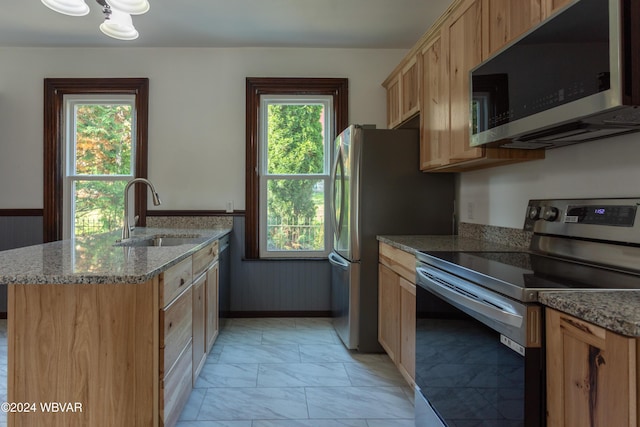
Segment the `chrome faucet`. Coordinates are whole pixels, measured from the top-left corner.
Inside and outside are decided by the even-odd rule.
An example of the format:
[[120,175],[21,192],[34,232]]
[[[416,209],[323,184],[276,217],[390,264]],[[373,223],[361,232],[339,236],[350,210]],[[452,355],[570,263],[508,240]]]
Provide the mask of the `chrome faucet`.
[[128,182],[124,190],[124,221],[122,233],[122,240],[129,239],[131,229],[129,223],[128,195],[129,188],[136,183],[143,183],[147,185],[150,189],[152,194],[154,207],[161,204],[161,200],[152,183],[148,180],[144,178],[135,178]]

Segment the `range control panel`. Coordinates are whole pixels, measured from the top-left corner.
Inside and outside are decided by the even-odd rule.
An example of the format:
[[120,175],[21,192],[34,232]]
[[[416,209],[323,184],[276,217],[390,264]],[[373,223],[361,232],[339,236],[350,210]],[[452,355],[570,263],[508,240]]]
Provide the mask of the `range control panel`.
[[640,244],[640,235],[638,215],[638,208],[640,204],[640,199],[632,198],[610,199],[592,199],[530,200],[527,208],[523,230],[541,234],[547,234],[582,238],[614,241]]

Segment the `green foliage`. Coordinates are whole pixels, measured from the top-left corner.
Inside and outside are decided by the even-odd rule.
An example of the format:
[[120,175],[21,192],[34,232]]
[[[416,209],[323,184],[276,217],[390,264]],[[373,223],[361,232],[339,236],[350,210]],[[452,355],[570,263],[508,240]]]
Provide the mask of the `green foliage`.
[[[76,175],[131,175],[132,138],[131,131],[131,107],[127,105],[107,105],[92,104],[78,106],[76,112],[76,145],[75,158]],[[76,235],[82,235],[106,232],[121,226],[124,207],[123,193],[127,178],[117,181],[94,181],[90,180],[76,181],[75,189]]]
[[[322,174],[324,170],[324,144],[322,120],[323,105],[270,104],[268,121],[267,170],[269,174],[282,175],[307,174]],[[314,187],[321,181],[314,179],[303,179],[299,177],[272,179],[268,181],[267,203],[268,223],[279,225],[270,228],[268,249],[285,250],[321,250],[324,245],[323,220],[317,216],[318,209],[317,196],[314,201]]]

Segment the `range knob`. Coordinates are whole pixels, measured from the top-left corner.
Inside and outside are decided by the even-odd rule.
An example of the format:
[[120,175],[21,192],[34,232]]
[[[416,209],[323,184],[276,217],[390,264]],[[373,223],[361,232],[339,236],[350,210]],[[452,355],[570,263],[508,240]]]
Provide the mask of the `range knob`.
[[540,217],[541,208],[538,206],[529,206],[528,214],[528,218],[531,220],[538,220]]
[[549,221],[550,222],[554,221],[558,218],[559,214],[559,210],[555,207],[549,206],[551,207],[545,207],[543,213],[542,212],[542,217],[545,221]]

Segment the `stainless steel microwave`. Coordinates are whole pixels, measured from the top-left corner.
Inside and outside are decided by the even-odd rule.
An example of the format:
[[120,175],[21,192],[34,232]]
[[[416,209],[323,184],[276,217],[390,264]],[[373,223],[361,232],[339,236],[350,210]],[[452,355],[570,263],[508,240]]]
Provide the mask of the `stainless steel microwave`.
[[471,72],[471,102],[470,109],[471,145],[531,149],[550,148],[640,131],[640,18],[640,0],[575,0],[476,67]]

